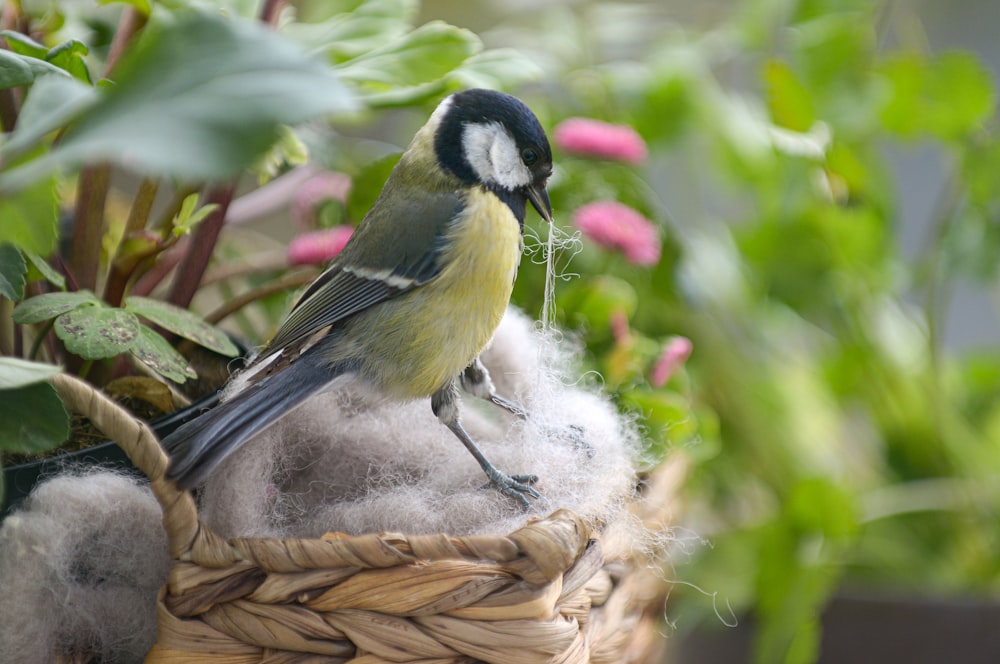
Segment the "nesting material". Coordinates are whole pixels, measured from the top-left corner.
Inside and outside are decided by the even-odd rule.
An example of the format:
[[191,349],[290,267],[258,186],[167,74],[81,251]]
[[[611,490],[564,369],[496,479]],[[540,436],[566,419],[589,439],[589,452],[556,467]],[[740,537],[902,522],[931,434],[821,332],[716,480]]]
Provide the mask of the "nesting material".
[[317,537],[331,530],[353,534],[388,531],[412,533],[497,534],[513,532],[532,517],[546,515],[558,508],[568,508],[596,526],[614,521],[623,514],[636,485],[633,461],[639,438],[631,422],[623,418],[607,399],[574,383],[559,371],[569,364],[567,356],[555,357],[557,344],[545,343],[526,315],[510,310],[483,358],[499,394],[518,402],[532,413],[526,422],[468,395],[463,395],[462,420],[470,434],[490,460],[505,473],[538,475],[537,489],[544,495],[526,513],[512,500],[484,487],[485,475],[456,437],[433,416],[428,399],[405,403],[385,400],[357,380],[314,398],[232,456],[211,478],[202,491],[200,516],[207,525],[224,537]]
[[37,487],[20,510],[7,517],[0,530],[0,651],[3,661],[42,664],[53,661],[57,652],[62,656],[85,655],[102,662],[139,662],[156,639],[156,593],[167,577],[170,562],[159,506],[149,490],[131,477],[107,471],[59,475]]

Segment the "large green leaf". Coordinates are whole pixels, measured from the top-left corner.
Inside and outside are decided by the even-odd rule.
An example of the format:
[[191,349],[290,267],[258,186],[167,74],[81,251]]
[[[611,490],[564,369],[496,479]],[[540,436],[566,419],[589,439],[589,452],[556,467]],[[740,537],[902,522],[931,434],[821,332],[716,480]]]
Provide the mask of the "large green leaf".
[[140,360],[159,374],[177,383],[183,383],[189,378],[196,378],[197,375],[184,357],[167,342],[162,336],[146,326],[140,326],[139,332],[132,345],[131,352]]
[[19,250],[11,244],[0,244],[0,295],[14,301],[19,301],[23,296],[27,266],[23,256]]
[[39,363],[12,357],[0,357],[0,390],[4,390],[22,387],[44,381],[62,371],[61,367],[49,364]]
[[311,49],[326,53],[333,63],[338,63],[359,56],[383,45],[401,36],[412,27],[410,23],[416,12],[416,3],[412,0],[347,0],[312,4],[299,17],[299,21],[290,23],[282,28],[283,32],[295,40]]
[[56,334],[65,344],[68,350],[86,359],[99,359],[112,357],[130,350],[139,332],[140,325],[135,315],[124,310],[99,306],[91,306],[78,308],[63,314],[56,319],[54,327]]
[[275,140],[277,125],[297,123],[318,116],[355,109],[354,97],[327,65],[308,56],[300,47],[254,22],[233,17],[228,19],[206,14],[193,14],[149,36],[119,65],[116,85],[101,89],[101,98],[84,112],[52,152],[27,167],[28,174],[13,172],[0,179],[0,186],[19,186],[54,167],[73,167],[89,161],[107,160],[123,163],[136,170],[188,180],[228,179],[248,165]]
[[512,88],[524,83],[540,78],[543,70],[532,60],[513,48],[488,49],[471,57],[447,76],[448,80],[457,83],[459,88],[473,88],[477,87],[495,89]]
[[47,383],[38,383],[18,388],[0,390],[0,449],[17,453],[32,454],[45,452],[57,446],[67,439],[69,432],[69,416],[61,400],[53,387]]
[[344,78],[357,84],[369,105],[398,104],[407,103],[432,93],[440,87],[442,78],[464,63],[468,58],[480,51],[481,43],[476,35],[466,30],[438,21],[432,21],[388,44],[338,66],[337,70]]
[[7,155],[20,152],[36,143],[48,134],[62,128],[85,110],[89,106],[97,102],[99,95],[95,89],[70,77],[60,76],[44,76],[34,83],[29,92],[19,115],[16,129],[5,144],[0,147],[0,155]]
[[54,249],[57,239],[57,224],[58,214],[55,178],[50,176],[41,179],[16,194],[5,194],[0,191],[0,244],[9,243],[21,249],[42,255],[50,255]]
[[21,302],[14,308],[13,315],[14,321],[20,324],[33,324],[48,320],[82,306],[91,306],[99,304],[97,297],[90,291],[83,290],[72,292],[48,293],[35,296]]
[[138,296],[130,296],[124,301],[126,309],[178,335],[224,355],[234,357],[239,354],[239,350],[225,334],[189,311],[162,301]]

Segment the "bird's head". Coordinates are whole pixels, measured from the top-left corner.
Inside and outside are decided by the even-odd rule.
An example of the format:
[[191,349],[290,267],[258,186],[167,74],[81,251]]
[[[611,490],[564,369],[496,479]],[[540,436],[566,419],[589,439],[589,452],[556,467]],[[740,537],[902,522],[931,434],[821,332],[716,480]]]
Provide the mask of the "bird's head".
[[434,147],[437,158],[442,167],[468,184],[480,184],[493,191],[510,206],[518,220],[523,222],[525,200],[529,201],[545,220],[552,222],[552,210],[545,186],[552,172],[552,154],[547,137],[534,113],[518,99],[505,93],[482,89],[471,89],[451,95],[441,102],[431,119],[435,124]]

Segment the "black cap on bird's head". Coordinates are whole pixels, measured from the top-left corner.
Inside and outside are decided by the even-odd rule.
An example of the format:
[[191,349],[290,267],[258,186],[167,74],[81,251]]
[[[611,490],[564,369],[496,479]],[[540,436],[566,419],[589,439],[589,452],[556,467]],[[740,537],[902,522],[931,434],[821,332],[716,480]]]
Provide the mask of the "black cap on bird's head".
[[522,224],[525,216],[525,204],[528,200],[545,220],[552,222],[552,212],[545,186],[552,171],[552,154],[547,137],[534,113],[521,101],[509,94],[483,89],[472,89],[454,94],[443,101],[436,112],[443,113],[435,134],[434,147],[438,161],[442,166],[468,184],[481,184],[491,190],[509,206]]

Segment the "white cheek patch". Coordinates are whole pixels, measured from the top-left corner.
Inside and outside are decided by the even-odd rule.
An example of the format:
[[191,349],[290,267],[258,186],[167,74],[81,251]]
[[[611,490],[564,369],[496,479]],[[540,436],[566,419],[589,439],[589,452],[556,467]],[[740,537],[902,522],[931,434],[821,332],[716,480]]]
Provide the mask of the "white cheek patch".
[[517,146],[513,138],[501,124],[493,122],[484,124],[478,123],[465,124],[462,136],[462,146],[465,157],[480,180],[486,184],[494,184],[510,190],[529,185],[532,181],[532,174],[521,160]]

